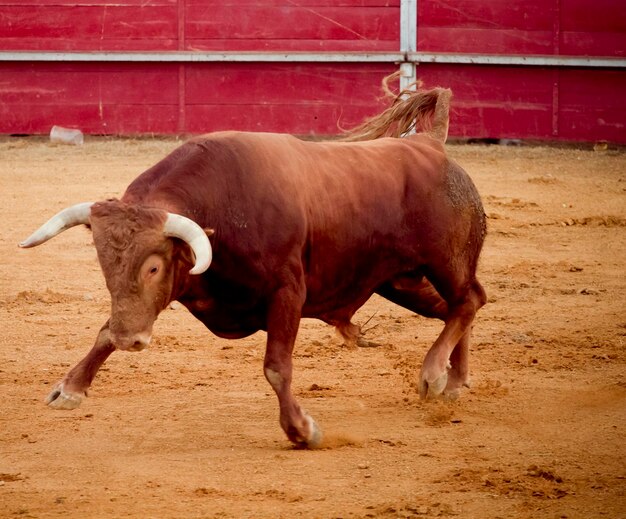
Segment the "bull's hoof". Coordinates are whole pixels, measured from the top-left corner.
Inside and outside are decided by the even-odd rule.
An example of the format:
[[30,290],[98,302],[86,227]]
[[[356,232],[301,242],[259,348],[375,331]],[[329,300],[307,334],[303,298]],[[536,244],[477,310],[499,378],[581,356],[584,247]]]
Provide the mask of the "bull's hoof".
[[320,447],[323,439],[323,435],[321,430],[313,418],[307,415],[307,420],[309,424],[309,428],[310,432],[309,437],[306,442],[308,448],[314,449]]
[[421,377],[419,387],[419,394],[422,399],[436,398],[443,394],[447,386],[448,380],[448,375],[447,371],[443,371],[445,372],[437,378],[431,381],[427,381],[425,377]]
[[367,340],[362,337],[359,337],[356,342],[356,346],[360,348],[376,348],[381,346],[381,344],[376,342]]
[[464,379],[466,380],[462,382],[454,377],[449,377],[447,385],[443,393],[443,397],[448,400],[457,400],[460,396],[463,388],[470,388],[470,384],[469,379]]
[[306,438],[296,432],[292,429],[287,432],[289,438],[294,444],[297,449],[313,449],[321,447],[323,435],[321,430],[313,418],[306,414],[305,417],[309,431]]
[[79,407],[84,395],[78,393],[66,392],[62,383],[58,383],[50,394],[46,397],[45,402],[50,408],[65,410],[70,410]]
[[461,389],[459,388],[448,389],[446,388],[442,394],[442,398],[446,400],[453,401],[455,401],[459,399],[461,394]]

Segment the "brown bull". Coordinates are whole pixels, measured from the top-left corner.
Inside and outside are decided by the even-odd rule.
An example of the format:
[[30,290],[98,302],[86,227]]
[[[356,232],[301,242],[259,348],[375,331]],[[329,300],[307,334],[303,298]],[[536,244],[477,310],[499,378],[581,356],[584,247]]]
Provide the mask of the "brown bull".
[[[475,187],[464,170],[445,155],[444,144],[447,135],[449,90],[436,89],[429,91],[405,92],[396,98],[393,106],[340,142],[307,142],[282,134],[223,132],[197,137],[182,145],[131,183],[121,199],[75,205],[59,213],[24,242],[22,248],[38,245],[73,225],[89,225],[112,302],[111,314],[87,356],[65,375],[46,400],[51,407],[66,409],[78,407],[100,366],[115,349],[140,350],[149,344],[154,321],[173,299],[179,301],[210,330],[219,337],[240,338],[264,329],[267,333],[264,373],[280,401],[280,424],[292,443],[318,446],[322,435],[314,420],[299,406],[291,391],[293,348],[301,317],[317,318],[338,328],[348,344],[355,344],[360,330],[350,319],[374,292],[419,314],[444,320],[445,327],[425,357],[420,376],[420,395],[457,395],[467,383],[470,329],[476,312],[485,302],[485,294],[475,275],[486,227],[483,209]],[[423,133],[397,138],[417,121]]]

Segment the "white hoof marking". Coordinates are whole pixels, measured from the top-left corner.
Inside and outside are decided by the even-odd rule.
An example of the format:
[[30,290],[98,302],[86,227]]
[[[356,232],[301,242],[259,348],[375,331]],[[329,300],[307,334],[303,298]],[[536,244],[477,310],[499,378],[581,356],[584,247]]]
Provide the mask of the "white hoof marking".
[[320,447],[323,439],[323,435],[321,430],[315,421],[308,413],[305,417],[307,421],[309,426],[310,434],[308,439],[306,439],[306,443],[309,448],[316,448]]
[[55,387],[51,393],[46,397],[45,402],[48,406],[55,409],[68,410],[74,409],[80,406],[83,396],[79,394],[65,392],[63,385],[62,383]]
[[448,377],[447,371],[441,375],[437,378],[432,381],[428,381],[423,375],[420,380],[419,389],[420,397],[424,399],[427,398],[435,398],[441,395],[444,391],[447,385]]

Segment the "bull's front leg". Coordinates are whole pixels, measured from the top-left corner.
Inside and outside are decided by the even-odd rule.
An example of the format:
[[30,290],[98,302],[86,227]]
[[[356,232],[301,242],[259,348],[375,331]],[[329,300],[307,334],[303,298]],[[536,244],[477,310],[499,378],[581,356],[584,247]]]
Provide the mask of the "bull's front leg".
[[100,367],[115,349],[110,339],[109,326],[108,321],[100,331],[94,345],[87,355],[75,366],[69,371],[61,381],[57,383],[52,391],[47,397],[45,401],[50,407],[57,409],[73,409],[78,407],[85,396],[87,396],[87,391]]
[[292,370],[292,354],[301,316],[301,311],[304,300],[304,289],[294,288],[283,288],[276,293],[269,307],[267,329],[268,333],[264,369],[265,376],[278,397],[280,410],[280,424],[290,441],[297,445],[312,448],[318,447],[321,443],[322,433],[315,421],[300,406],[291,392]]

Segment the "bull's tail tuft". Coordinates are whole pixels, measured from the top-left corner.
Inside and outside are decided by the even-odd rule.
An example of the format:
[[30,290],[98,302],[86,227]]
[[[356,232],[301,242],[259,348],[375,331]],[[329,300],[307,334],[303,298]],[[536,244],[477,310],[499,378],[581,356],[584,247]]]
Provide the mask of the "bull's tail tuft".
[[428,135],[442,143],[446,141],[448,133],[449,115],[449,105],[452,94],[451,90],[438,87],[430,90],[420,90],[421,82],[415,82],[416,90],[408,88],[395,93],[389,88],[389,82],[396,79],[399,75],[399,71],[383,78],[383,90],[385,94],[391,101],[391,106],[380,114],[369,119],[346,133],[340,140],[345,141],[360,141],[371,140],[383,137],[400,137],[412,130]]

